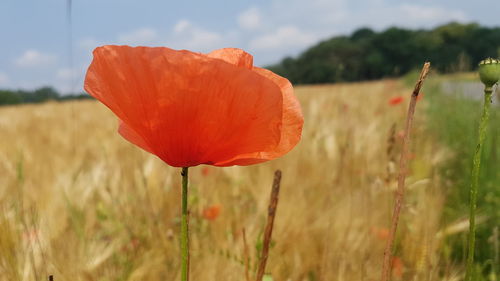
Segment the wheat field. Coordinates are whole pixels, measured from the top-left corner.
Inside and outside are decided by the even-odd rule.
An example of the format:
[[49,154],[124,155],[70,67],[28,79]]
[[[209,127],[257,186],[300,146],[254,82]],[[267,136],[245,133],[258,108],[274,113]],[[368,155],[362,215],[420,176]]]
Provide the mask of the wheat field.
[[[297,147],[283,158],[255,166],[222,168],[199,166],[190,169],[190,198],[191,280],[203,281],[245,281],[244,248],[248,246],[252,281],[267,214],[267,208],[274,170],[281,169],[283,173],[280,197],[267,270],[276,281],[338,281],[378,280],[381,271],[383,252],[391,215],[404,122],[410,90],[397,79],[371,82],[297,87],[296,93],[301,102],[305,121],[302,140]],[[158,159],[127,142],[117,134],[117,120],[107,108],[93,100],[0,107],[0,281],[46,280],[49,274],[57,281],[178,280],[180,275],[179,242],[180,204],[180,169],[169,167]],[[408,192],[397,238],[392,280],[459,280],[463,269],[458,266],[442,266],[440,246],[445,235],[440,222],[445,196],[435,167],[449,155],[446,148],[438,146],[424,130],[426,98],[418,103],[411,151],[411,167],[407,180]],[[406,98],[402,104],[390,105],[387,100],[402,95]],[[246,245],[243,239],[243,228],[246,234]],[[209,212],[215,209],[220,210],[219,214]]]

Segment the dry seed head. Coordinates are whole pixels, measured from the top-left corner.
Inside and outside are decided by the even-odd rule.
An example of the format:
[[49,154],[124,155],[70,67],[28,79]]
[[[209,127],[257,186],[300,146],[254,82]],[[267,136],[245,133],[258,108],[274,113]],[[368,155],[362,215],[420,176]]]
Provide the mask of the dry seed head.
[[500,80],[500,61],[496,59],[489,58],[482,60],[479,64],[479,73],[480,79],[482,82],[487,88],[491,87]]

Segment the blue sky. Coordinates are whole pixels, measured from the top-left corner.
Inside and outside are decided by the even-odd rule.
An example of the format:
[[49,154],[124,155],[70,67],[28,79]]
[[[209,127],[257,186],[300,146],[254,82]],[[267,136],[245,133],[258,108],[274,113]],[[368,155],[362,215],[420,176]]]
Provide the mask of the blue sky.
[[103,44],[118,44],[160,46],[204,52],[223,47],[239,47],[254,55],[255,63],[260,66],[277,62],[283,57],[296,54],[322,39],[341,34],[347,34],[360,27],[365,26],[380,30],[392,25],[416,28],[427,28],[451,21],[474,22],[489,26],[500,26],[500,0],[420,0],[407,1],[385,0],[269,0],[242,1],[200,0],[173,1],[157,0],[72,0],[72,36],[70,37],[67,15],[67,0],[0,0],[0,88],[18,88],[31,89],[46,85],[52,85],[62,92],[81,91],[86,68],[90,62],[92,49]]

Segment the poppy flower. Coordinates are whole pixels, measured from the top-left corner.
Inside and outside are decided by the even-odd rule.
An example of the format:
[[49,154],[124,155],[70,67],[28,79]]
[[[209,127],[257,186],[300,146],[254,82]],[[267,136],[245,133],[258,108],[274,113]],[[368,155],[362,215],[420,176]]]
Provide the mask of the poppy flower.
[[396,96],[398,97],[394,97],[390,99],[389,98],[388,104],[394,106],[400,104],[404,101],[404,98],[401,96]]
[[290,151],[300,140],[303,122],[300,105],[295,96],[290,82],[268,70],[253,66],[253,56],[239,49],[225,48],[206,54],[160,47],[137,47],[108,45],[94,49],[93,60],[87,71],[84,87],[87,92],[112,110],[119,120],[119,133],[130,142],[157,156],[169,165],[177,167],[187,167],[205,164],[217,166],[250,165],[274,159]]
[[207,167],[203,167],[203,170],[202,168],[201,172],[204,177],[208,176],[211,172],[211,170]]
[[389,236],[389,229],[387,228],[382,228],[372,227],[371,232],[380,240],[387,240],[387,239]]
[[404,266],[403,262],[402,262],[401,258],[397,257],[394,257],[392,261],[392,267],[393,273],[396,277],[400,278],[403,276]]
[[214,205],[204,209],[202,213],[203,217],[204,218],[211,221],[215,220],[219,215],[221,210],[221,206],[219,205]]

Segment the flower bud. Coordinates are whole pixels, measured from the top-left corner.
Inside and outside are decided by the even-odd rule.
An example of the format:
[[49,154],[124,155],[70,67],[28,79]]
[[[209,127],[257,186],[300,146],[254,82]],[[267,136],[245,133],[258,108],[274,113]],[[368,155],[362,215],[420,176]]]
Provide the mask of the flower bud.
[[479,73],[480,79],[482,82],[487,88],[491,87],[500,80],[500,61],[496,59],[489,58],[482,60],[479,64]]

